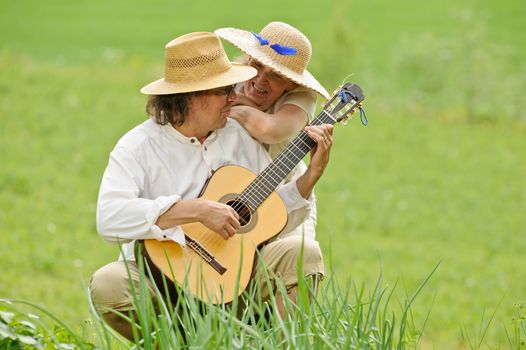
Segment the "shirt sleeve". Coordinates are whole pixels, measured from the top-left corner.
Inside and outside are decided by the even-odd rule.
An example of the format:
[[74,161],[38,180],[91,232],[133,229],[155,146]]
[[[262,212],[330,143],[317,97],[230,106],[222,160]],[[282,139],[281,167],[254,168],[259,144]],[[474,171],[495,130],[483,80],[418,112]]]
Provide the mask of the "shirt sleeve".
[[295,179],[277,189],[277,192],[285,204],[288,212],[288,220],[283,232],[289,232],[304,222],[310,214],[311,207],[315,205],[313,193],[307,199],[303,198],[297,188],[296,181]]
[[100,235],[107,241],[124,243],[137,239],[156,239],[161,240],[172,239],[179,242],[182,231],[177,228],[163,230],[155,225],[158,217],[166,211],[182,197],[176,194],[158,197],[154,199],[147,199],[139,197],[143,190],[146,177],[144,169],[129,149],[117,146],[112,152],[100,186],[97,210],[97,229]]

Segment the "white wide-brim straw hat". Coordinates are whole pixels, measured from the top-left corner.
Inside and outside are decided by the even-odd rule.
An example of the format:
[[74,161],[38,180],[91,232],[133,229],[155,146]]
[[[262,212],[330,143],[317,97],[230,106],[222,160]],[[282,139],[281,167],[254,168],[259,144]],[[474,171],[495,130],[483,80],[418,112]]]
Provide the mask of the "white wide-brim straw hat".
[[215,34],[229,42],[254,59],[278,72],[289,79],[298,84],[311,89],[315,91],[325,98],[329,99],[330,95],[322,85],[308,72],[307,67],[311,58],[312,50],[310,42],[305,35],[295,28],[283,22],[272,22],[267,25],[258,33],[248,31],[235,28],[222,28],[215,30]]
[[257,70],[249,66],[230,62],[218,36],[212,33],[204,32],[196,32],[181,36],[169,42],[165,48],[165,70],[164,77],[143,87],[140,91],[148,95],[160,95],[191,92],[211,89],[234,84],[250,79],[257,74]]

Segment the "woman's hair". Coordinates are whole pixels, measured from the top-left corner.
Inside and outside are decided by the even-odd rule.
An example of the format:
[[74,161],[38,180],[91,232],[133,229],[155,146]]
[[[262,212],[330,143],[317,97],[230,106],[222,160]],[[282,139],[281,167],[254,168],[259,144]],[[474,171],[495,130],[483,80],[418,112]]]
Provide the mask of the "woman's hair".
[[146,108],[146,112],[155,119],[156,123],[163,125],[170,124],[174,126],[179,126],[183,124],[188,114],[189,105],[192,98],[203,93],[200,91],[196,92],[183,93],[163,95],[150,95],[147,102]]

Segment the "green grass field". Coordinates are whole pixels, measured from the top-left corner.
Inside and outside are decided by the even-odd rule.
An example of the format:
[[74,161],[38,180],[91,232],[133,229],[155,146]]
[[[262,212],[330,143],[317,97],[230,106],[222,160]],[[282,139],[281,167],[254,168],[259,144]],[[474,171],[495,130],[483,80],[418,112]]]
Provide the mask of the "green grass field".
[[[395,1],[329,1],[324,4],[308,1],[250,3],[182,2],[76,1],[55,0],[43,3],[27,1],[2,3],[0,14],[0,261],[3,271],[0,283],[0,298],[25,299],[41,305],[72,326],[78,328],[89,315],[83,288],[94,269],[116,258],[119,248],[105,244],[95,231],[95,208],[99,182],[110,152],[120,135],[143,120],[145,99],[137,90],[162,74],[163,44],[185,32],[233,26],[257,31],[270,20],[283,20],[294,25],[310,36],[314,49],[311,70],[330,91],[349,75],[364,88],[369,127],[362,127],[357,117],[346,126],[336,126],[332,162],[317,189],[319,208],[318,237],[332,272],[343,283],[350,279],[372,290],[382,270],[384,283],[399,301],[414,291],[439,262],[440,266],[416,300],[412,312],[416,325],[422,325],[430,312],[419,347],[424,349],[481,348],[508,348],[507,333],[511,331],[520,305],[526,303],[526,226],[523,218],[526,211],[526,66],[524,62],[526,3],[520,0],[443,2]],[[481,345],[477,344],[490,321]]]

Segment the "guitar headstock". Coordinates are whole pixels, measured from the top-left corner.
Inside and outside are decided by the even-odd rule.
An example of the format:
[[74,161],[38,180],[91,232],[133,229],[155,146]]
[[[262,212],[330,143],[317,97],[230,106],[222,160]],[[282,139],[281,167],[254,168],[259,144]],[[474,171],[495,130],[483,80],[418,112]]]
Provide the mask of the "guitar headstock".
[[[327,102],[323,108],[323,112],[327,113],[336,122],[343,122],[344,125],[347,120],[356,110],[360,109],[362,115],[361,104],[365,97],[360,86],[356,84],[347,82],[334,93],[330,100]],[[362,118],[362,123],[366,124]]]

